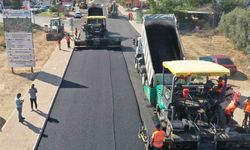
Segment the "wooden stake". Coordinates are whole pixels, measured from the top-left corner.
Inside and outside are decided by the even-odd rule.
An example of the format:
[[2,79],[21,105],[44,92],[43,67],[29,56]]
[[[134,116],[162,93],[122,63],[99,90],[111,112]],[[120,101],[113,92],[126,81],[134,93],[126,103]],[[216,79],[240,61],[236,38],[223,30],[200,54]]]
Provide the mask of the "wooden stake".
[[11,72],[14,73],[14,69],[15,68],[11,67]]

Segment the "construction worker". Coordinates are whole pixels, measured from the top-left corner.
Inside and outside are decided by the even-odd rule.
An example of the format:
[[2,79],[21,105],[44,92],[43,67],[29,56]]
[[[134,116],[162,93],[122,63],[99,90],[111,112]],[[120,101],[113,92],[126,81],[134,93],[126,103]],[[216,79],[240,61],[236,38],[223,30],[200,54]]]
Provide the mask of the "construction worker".
[[210,95],[213,97],[215,97],[219,98],[223,91],[225,85],[225,81],[224,81],[223,77],[219,77],[218,80],[218,85],[209,90],[210,91]]
[[216,92],[220,95],[222,92],[225,85],[225,81],[224,81],[223,77],[219,77],[218,80],[218,86],[216,88]]
[[240,92],[234,92],[233,100],[231,100],[231,101],[227,107],[225,108],[224,113],[226,117],[226,124],[227,126],[230,122],[231,117],[233,117],[233,114],[236,108],[240,105],[239,101],[241,96]]
[[69,34],[67,34],[66,39],[67,43],[67,47],[70,48],[70,42],[72,39]]
[[76,27],[75,29],[75,38],[77,38],[78,33],[78,29]]
[[247,120],[248,122],[248,126],[250,126],[250,97],[247,97],[247,98],[244,103],[245,104],[244,107],[245,116],[243,121],[243,125],[247,125]]
[[58,45],[60,51],[61,49],[61,37],[59,37],[57,43],[58,41]]
[[129,20],[133,20],[133,16],[132,12],[129,12],[128,15]]
[[160,124],[158,124],[154,127],[156,127],[156,131],[153,132],[155,133],[153,133],[151,138],[151,142],[150,144],[153,149],[154,150],[160,150],[164,147],[163,146],[165,138],[165,132],[161,129]]

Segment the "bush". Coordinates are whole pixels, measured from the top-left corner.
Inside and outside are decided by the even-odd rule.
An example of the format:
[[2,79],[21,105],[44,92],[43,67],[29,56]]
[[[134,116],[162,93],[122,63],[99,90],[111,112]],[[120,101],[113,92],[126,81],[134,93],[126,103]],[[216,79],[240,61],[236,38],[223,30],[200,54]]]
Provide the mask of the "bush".
[[227,37],[231,39],[238,48],[246,52],[250,53],[250,16],[250,9],[248,9],[236,8],[236,9],[229,13],[225,15],[223,15],[219,24],[219,29],[224,32]]
[[49,8],[50,12],[58,12],[60,5],[54,5]]

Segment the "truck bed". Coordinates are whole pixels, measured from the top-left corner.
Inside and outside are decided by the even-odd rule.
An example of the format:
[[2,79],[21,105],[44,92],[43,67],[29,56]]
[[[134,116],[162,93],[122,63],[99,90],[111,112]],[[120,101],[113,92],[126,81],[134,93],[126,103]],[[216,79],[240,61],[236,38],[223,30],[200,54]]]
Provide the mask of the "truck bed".
[[159,21],[157,22],[153,22],[145,26],[146,30],[149,47],[150,52],[153,66],[155,73],[161,73],[162,71],[162,61],[178,60],[182,59],[182,52],[181,48],[179,44],[179,39],[178,39],[175,27],[174,27],[170,25],[165,22],[161,22]]

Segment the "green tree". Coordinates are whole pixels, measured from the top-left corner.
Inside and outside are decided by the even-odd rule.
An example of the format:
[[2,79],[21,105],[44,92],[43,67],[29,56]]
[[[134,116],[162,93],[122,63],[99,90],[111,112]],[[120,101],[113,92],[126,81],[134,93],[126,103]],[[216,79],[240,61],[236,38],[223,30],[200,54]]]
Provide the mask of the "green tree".
[[229,37],[234,43],[237,47],[246,52],[250,53],[250,30],[250,17],[246,17],[249,16],[250,16],[250,9],[248,9],[236,8],[236,9],[225,15],[223,15],[219,24],[219,29],[225,33],[227,37]]
[[237,7],[243,7],[241,8],[245,7],[246,1],[244,0],[221,0],[220,4],[220,8],[222,12],[227,13],[231,11]]
[[195,10],[196,7],[212,2],[212,0],[159,0],[159,1],[158,5],[154,0],[148,0],[148,3],[150,7],[152,13],[173,13],[177,10]]

